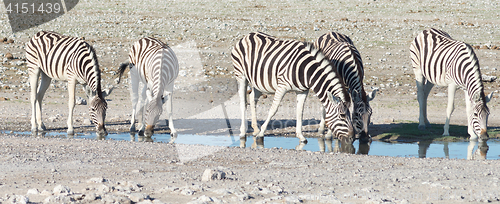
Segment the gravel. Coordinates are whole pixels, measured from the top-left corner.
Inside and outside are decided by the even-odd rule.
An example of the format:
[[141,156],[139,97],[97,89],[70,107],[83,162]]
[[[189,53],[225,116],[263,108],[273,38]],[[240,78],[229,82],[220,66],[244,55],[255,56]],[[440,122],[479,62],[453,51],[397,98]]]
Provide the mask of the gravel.
[[[326,32],[335,31],[348,35],[361,53],[365,68],[365,86],[367,90],[378,89],[377,97],[370,104],[373,110],[371,133],[376,135],[399,121],[417,122],[418,109],[414,79],[408,52],[409,43],[421,30],[431,27],[446,30],[453,38],[472,44],[480,61],[482,71],[492,82],[484,82],[486,94],[496,91],[500,85],[493,79],[498,77],[500,7],[497,1],[461,1],[370,0],[326,2],[317,0],[309,1],[162,1],[158,0],[136,1],[95,1],[82,0],[69,13],[40,26],[12,34],[6,14],[0,16],[0,38],[10,43],[0,43],[0,131],[29,131],[31,111],[24,50],[25,43],[39,30],[51,30],[68,35],[85,38],[96,49],[103,72],[103,89],[114,86],[113,92],[108,98],[107,128],[109,132],[127,132],[131,107],[127,78],[116,86],[114,73],[121,62],[126,61],[131,44],[141,37],[154,36],[168,43],[175,51],[179,59],[180,73],[175,85],[174,100],[174,121],[178,132],[190,134],[221,131],[213,128],[214,109],[225,103],[231,121],[239,121],[239,109],[234,96],[237,92],[230,55],[235,42],[250,31],[262,31],[281,38],[312,41]],[[102,140],[86,140],[16,136],[0,132],[0,203],[291,203],[418,203],[499,202],[499,161],[401,158],[300,151],[279,149],[259,149]],[[67,83],[53,81],[44,99],[43,118],[48,129],[55,132],[65,132],[67,116]],[[445,95],[447,87],[434,87],[429,99],[428,116],[431,123],[444,123],[446,104]],[[88,106],[75,106],[75,125],[78,133],[95,131],[88,117]],[[295,96],[288,93],[274,119],[295,119]],[[466,125],[464,102],[458,93],[452,124]],[[304,115],[305,120],[319,119],[319,101],[310,95]],[[500,127],[500,115],[496,114],[499,104],[497,95],[488,105],[491,112],[488,126]],[[259,100],[258,109],[259,120],[264,119],[273,97]],[[272,129],[273,134],[293,133],[294,127]],[[307,136],[317,136],[315,127],[305,127]],[[86,98],[85,93],[78,87],[77,96]],[[0,6],[0,13],[6,13],[5,8]]]

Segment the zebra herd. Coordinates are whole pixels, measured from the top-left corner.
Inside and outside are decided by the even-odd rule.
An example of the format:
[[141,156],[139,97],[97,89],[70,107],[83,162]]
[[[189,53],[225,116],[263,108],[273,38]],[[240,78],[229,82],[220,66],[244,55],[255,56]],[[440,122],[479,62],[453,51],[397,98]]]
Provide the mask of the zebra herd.
[[[372,111],[369,103],[375,96],[376,90],[366,94],[363,85],[364,72],[361,56],[348,36],[334,32],[324,34],[313,43],[291,40],[282,40],[261,32],[252,32],[237,42],[231,53],[235,76],[239,87],[241,117],[240,138],[245,139],[247,132],[246,107],[248,94],[252,117],[251,124],[257,139],[262,139],[271,119],[275,114],[284,95],[291,91],[297,93],[297,111],[296,136],[304,143],[308,142],[302,132],[302,115],[307,95],[311,89],[322,104],[321,120],[318,131],[321,135],[327,126],[326,140],[334,136],[344,142],[369,141],[370,137],[368,128]],[[461,87],[465,91],[468,121],[468,132],[472,138],[488,139],[487,122],[489,111],[486,104],[491,98],[492,94],[485,96],[477,57],[468,44],[454,40],[445,32],[434,29],[428,29],[420,33],[411,44],[410,49],[412,63],[418,90],[418,100],[420,108],[419,129],[426,128],[429,124],[426,112],[426,100],[433,85],[448,86],[448,101],[447,116],[443,135],[448,135],[450,117],[453,110],[453,100],[456,89]],[[89,114],[99,136],[106,136],[107,132],[104,124],[107,105],[100,83],[101,79],[99,66],[95,49],[81,38],[66,36],[53,32],[41,31],[31,38],[26,47],[27,64],[31,89],[32,123],[31,132],[46,130],[41,118],[41,101],[52,79],[68,81],[69,102],[68,135],[74,134],[72,115],[75,104],[75,87],[77,83],[84,84],[91,99]],[[129,61],[120,65],[117,73],[119,82],[125,70],[130,69],[131,97],[133,108],[130,129],[131,133],[137,131],[149,137],[153,135],[154,127],[163,111],[162,104],[167,103],[169,126],[172,135],[176,135],[172,114],[173,85],[179,71],[179,65],[175,54],[168,45],[155,38],[148,37],[139,40],[132,47],[129,54]],[[256,104],[262,93],[274,94],[273,102],[266,120],[259,129],[257,122]],[[145,85],[139,97],[139,82]],[[136,129],[135,122],[137,116],[140,126]],[[349,110],[352,102],[352,116]],[[42,82],[38,85],[39,76]]]

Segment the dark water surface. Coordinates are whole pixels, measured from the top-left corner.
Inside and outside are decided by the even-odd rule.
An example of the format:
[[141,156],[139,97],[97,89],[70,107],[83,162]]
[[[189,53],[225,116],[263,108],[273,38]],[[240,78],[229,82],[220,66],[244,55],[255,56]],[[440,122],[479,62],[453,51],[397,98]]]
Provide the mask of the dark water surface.
[[[379,141],[373,141],[368,144],[355,141],[353,145],[344,145],[338,140],[325,140],[321,138],[308,138],[308,144],[301,144],[298,138],[294,137],[277,137],[265,137],[263,142],[254,143],[254,137],[247,137],[246,147],[269,148],[297,149],[300,150],[330,152],[341,152],[382,156],[432,158],[433,157],[457,159],[484,159],[495,160],[500,159],[500,140],[496,140],[491,139],[486,142],[471,141],[449,142],[431,142],[391,143]],[[181,144],[199,144],[215,146],[240,146],[240,138],[236,136],[210,135],[201,135],[179,134],[173,142],[170,134],[156,134],[149,138],[128,133],[112,133],[104,138],[98,138],[95,133],[85,133],[81,134],[77,134],[69,138],[82,139],[99,139],[122,140],[141,142],[161,142],[166,143],[171,142]],[[68,136],[63,132],[50,132],[41,134],[45,137],[49,137],[68,138]],[[32,132],[23,132],[1,131],[5,134],[13,134],[30,136]]]

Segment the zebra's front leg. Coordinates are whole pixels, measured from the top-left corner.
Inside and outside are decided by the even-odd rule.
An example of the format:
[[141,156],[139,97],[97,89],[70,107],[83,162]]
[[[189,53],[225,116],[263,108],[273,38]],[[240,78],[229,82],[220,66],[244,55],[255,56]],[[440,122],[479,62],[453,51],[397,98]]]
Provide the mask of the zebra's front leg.
[[[325,119],[326,115],[326,111],[324,107],[321,104],[321,115],[320,122],[319,126],[318,131],[319,134],[323,134],[325,129],[326,122]],[[325,139],[327,140],[331,140],[333,135],[332,131],[328,127],[327,132],[324,136]]]
[[144,110],[148,103],[147,98],[147,93],[146,95],[147,89],[147,84],[144,85],[144,86],[141,94],[136,108],[137,112],[136,113],[136,117],[138,117],[138,126],[139,126],[138,130],[138,134],[140,135],[144,135],[144,133],[146,125],[144,119]]
[[172,85],[167,86],[167,94],[165,94],[167,106],[168,125],[170,129],[171,135],[177,135],[177,132],[174,127],[173,118],[172,108],[173,104],[173,83],[170,84]]
[[285,88],[278,88],[276,91],[273,101],[273,103],[267,118],[263,125],[262,124],[259,134],[255,137],[264,137],[264,133],[271,119],[276,113],[278,109],[280,103],[283,97],[287,91]]
[[244,79],[239,78],[238,81],[238,91],[240,102],[241,119],[240,132],[240,147],[244,148],[245,146],[246,148],[246,132],[247,128],[246,113],[246,93],[247,83],[246,79],[242,78]]
[[454,84],[449,84],[448,87],[448,100],[446,116],[446,121],[444,127],[444,131],[443,136],[449,136],[449,124],[451,116],[454,110],[454,98],[456,90],[456,85]]
[[75,105],[75,96],[76,80],[72,79],[68,80],[68,92],[69,96],[68,101],[68,106],[69,110],[67,124],[68,128],[67,133],[69,135],[74,135],[73,118],[73,113]]
[[30,96],[32,109],[31,122],[31,129],[32,133],[36,133],[38,131],[37,118],[37,108],[41,108],[41,103],[38,103],[37,99],[38,99],[37,95],[38,83],[38,79],[40,75],[40,69],[37,67],[31,67],[33,71],[31,72],[30,73],[29,78],[31,91]]
[[253,129],[254,130],[253,135],[257,135],[260,132],[257,121],[256,109],[256,105],[259,98],[262,94],[260,91],[254,88],[252,88],[252,90],[250,94],[250,104],[251,112],[252,116],[251,125]]
[[474,131],[472,126],[470,125],[471,123],[471,118],[472,104],[470,100],[469,95],[467,91],[468,90],[464,90],[465,95],[466,109],[467,119],[468,133],[470,136],[470,140],[477,140],[478,138],[478,137]]
[[301,143],[307,143],[307,139],[303,136],[302,129],[302,120],[304,108],[304,105],[307,98],[308,92],[309,91],[306,91],[302,92],[298,92],[297,95],[297,106],[296,113],[297,117],[296,126],[296,135],[299,139]]

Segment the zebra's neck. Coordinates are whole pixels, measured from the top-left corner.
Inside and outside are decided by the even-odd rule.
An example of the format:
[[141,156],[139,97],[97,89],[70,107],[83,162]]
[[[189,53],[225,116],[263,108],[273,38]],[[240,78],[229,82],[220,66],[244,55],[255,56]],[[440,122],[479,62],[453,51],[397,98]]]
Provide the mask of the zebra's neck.
[[[316,95],[323,104],[327,101],[327,96],[326,92],[331,92],[334,96],[338,97],[345,102],[349,102],[350,98],[347,92],[343,81],[336,71],[326,59],[319,64],[320,66],[315,67],[316,70],[313,72],[309,72],[308,76],[310,87],[316,94]],[[310,68],[313,69],[313,67]]]

